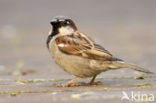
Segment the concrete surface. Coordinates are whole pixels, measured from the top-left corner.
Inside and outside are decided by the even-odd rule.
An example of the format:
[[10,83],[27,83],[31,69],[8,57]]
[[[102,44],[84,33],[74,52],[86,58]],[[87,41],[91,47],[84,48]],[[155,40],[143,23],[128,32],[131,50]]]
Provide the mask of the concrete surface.
[[[64,15],[72,18],[76,23],[79,30],[91,37],[97,42],[103,46],[113,54],[127,62],[133,63],[148,69],[156,73],[155,65],[156,59],[156,1],[154,0],[79,0],[75,1],[71,0],[31,0],[33,1],[25,0],[0,0],[0,73],[0,103],[49,103],[53,102],[58,103],[62,102],[69,103],[73,102],[77,103],[82,102],[93,103],[97,102],[102,103],[130,103],[133,101],[125,100],[120,100],[123,96],[123,92],[128,94],[128,96],[132,96],[132,93],[137,94],[147,94],[149,99],[153,94],[156,98],[156,75],[139,74],[137,72],[127,69],[123,69],[105,72],[100,74],[97,78],[97,80],[102,82],[102,85],[92,86],[86,86],[63,88],[56,87],[55,84],[61,83],[65,83],[74,77],[61,70],[53,61],[50,56],[46,47],[46,41],[48,33],[51,28],[49,22],[54,17],[58,15]],[[89,78],[76,81],[81,83],[81,81],[88,82]],[[139,76],[145,79],[134,79]],[[147,100],[144,96],[143,100]],[[142,102],[140,101],[136,103]]]

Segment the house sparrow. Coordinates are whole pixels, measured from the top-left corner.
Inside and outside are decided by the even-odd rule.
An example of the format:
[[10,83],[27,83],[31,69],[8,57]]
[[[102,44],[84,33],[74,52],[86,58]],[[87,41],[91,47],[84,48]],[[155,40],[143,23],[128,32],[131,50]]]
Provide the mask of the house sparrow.
[[57,64],[65,71],[72,75],[76,76],[77,77],[73,79],[67,83],[58,85],[58,86],[65,87],[74,86],[79,85],[73,83],[74,81],[79,79],[80,78],[89,77],[93,77],[91,81],[85,84],[97,84],[100,82],[94,82],[96,76],[102,72],[109,70],[113,70],[121,68],[128,68],[142,72],[148,73],[152,73],[151,72],[135,65],[128,64],[124,62],[120,59],[115,57],[108,51],[100,45],[95,42],[90,38],[86,35],[78,31],[78,30],[75,24],[71,19],[63,17],[56,17],[50,22],[52,26],[52,28],[47,40],[47,46],[50,53],[50,54],[56,63]]

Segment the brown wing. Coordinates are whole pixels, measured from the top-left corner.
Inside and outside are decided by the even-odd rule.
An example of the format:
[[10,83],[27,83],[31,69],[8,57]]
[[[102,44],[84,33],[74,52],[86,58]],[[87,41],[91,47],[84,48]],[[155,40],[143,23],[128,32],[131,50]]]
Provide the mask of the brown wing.
[[77,33],[74,33],[70,35],[68,35],[60,36],[55,39],[56,43],[57,44],[59,49],[63,52],[70,55],[78,55],[89,59],[104,60],[118,60],[114,57],[106,50],[101,46],[97,44],[96,44],[89,38],[83,34],[81,33],[75,32]]
[[58,46],[58,47],[62,52],[73,55],[78,55],[84,52],[84,51],[91,50],[93,47],[93,45],[91,41],[90,40],[79,33],[74,33],[70,35],[60,36],[55,39],[56,43]]
[[93,59],[100,60],[104,60],[117,61],[124,61],[120,59],[115,57],[108,51],[104,48],[98,44],[95,44],[94,42],[94,48],[91,50],[86,52],[89,52],[87,54],[89,55],[87,56]]

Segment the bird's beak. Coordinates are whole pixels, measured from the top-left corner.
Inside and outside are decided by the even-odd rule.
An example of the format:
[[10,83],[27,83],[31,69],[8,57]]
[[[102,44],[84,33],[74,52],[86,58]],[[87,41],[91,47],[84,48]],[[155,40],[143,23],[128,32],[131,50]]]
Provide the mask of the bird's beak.
[[49,22],[53,25],[56,24],[58,22],[57,19],[53,19]]

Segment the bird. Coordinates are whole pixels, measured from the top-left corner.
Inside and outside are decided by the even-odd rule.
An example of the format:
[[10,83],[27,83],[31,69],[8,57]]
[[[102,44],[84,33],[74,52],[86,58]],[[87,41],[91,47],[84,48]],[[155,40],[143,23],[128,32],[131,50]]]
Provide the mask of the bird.
[[62,16],[58,16],[53,18],[50,22],[51,26],[52,27],[47,39],[47,47],[50,54],[56,64],[66,72],[70,74],[75,76],[75,78],[64,84],[57,84],[58,87],[68,87],[77,86],[80,84],[78,83],[73,83],[77,80],[81,78],[85,78],[88,77],[92,78],[90,82],[85,83],[85,84],[92,85],[96,85],[100,83],[99,81],[95,83],[96,76],[102,72],[104,72],[110,70],[114,70],[122,68],[127,68],[146,73],[152,73],[148,70],[133,64],[125,63],[123,60],[116,57],[103,47],[90,38],[90,37],[83,33],[78,31],[77,27],[72,19],[67,17]]

